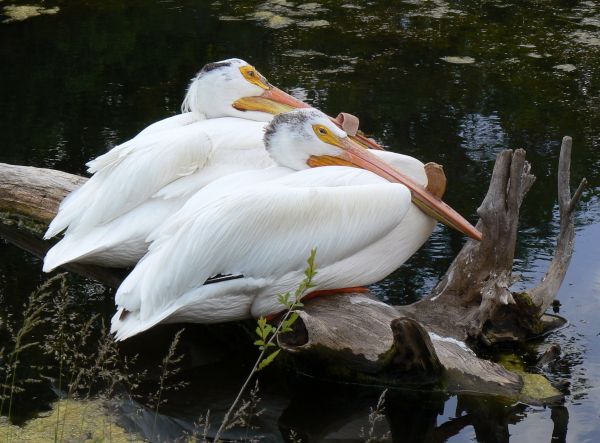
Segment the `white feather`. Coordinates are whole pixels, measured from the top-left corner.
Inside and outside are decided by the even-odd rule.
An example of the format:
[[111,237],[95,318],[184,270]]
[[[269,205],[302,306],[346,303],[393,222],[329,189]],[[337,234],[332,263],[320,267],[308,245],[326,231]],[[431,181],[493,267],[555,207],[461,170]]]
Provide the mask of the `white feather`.
[[[262,145],[264,122],[270,121],[273,116],[266,112],[238,110],[233,103],[244,97],[261,96],[265,91],[263,86],[255,84],[246,74],[252,67],[241,59],[230,59],[206,65],[192,80],[183,103],[182,114],[164,119],[149,126],[133,138],[88,163],[88,171],[94,175],[87,183],[64,199],[55,218],[44,236],[48,239],[66,230],[65,238],[49,252],[44,268],[50,269],[67,261],[80,260],[103,263],[109,262],[113,253],[115,264],[133,264],[145,246],[144,238],[163,221],[166,209],[178,208],[199,189],[221,176],[243,170],[266,167],[273,164]],[[145,205],[149,205],[157,211],[142,220],[134,214],[147,214],[149,210]],[[264,83],[268,82],[254,69],[251,74]],[[165,207],[158,205],[152,200],[165,200]]]
[[[135,323],[135,327],[127,326],[127,330],[138,332],[157,323],[181,318],[184,312],[193,309],[195,322],[223,321],[244,318],[264,311],[262,301],[255,307],[256,301],[268,297],[267,310],[277,305],[276,296],[285,290],[292,290],[298,282],[311,249],[317,247],[317,266],[319,270],[315,290],[339,287],[347,277],[347,269],[336,278],[329,270],[338,263],[356,255],[394,231],[410,208],[410,192],[402,185],[389,183],[375,175],[359,169],[340,167],[328,167],[298,172],[224,195],[205,200],[192,211],[189,207],[175,215],[169,234],[164,233],[117,291],[116,304],[135,313],[112,325],[114,330],[120,330],[129,322]],[[391,258],[386,269],[377,269],[377,273],[365,272],[361,284],[369,284],[382,278],[400,265]],[[218,274],[243,274],[243,279],[202,286],[208,278]],[[230,294],[251,299],[243,310],[230,308]],[[221,298],[222,307],[204,303],[209,292],[212,297]],[[124,330],[117,335],[122,339],[132,335]],[[244,174],[238,174],[236,183],[243,182]]]
[[85,184],[66,198],[61,205],[57,216],[50,225],[46,237],[50,237],[68,227],[65,237],[50,250],[45,261],[44,270],[50,270],[69,261],[82,260],[104,264],[111,259],[111,252],[116,260],[113,266],[125,266],[135,264],[146,250],[145,238],[171,214],[177,211],[190,196],[207,184],[220,177],[240,170],[264,168],[272,164],[262,142],[264,124],[235,118],[223,118],[196,122],[182,127],[162,130],[133,140],[116,148],[120,152]]

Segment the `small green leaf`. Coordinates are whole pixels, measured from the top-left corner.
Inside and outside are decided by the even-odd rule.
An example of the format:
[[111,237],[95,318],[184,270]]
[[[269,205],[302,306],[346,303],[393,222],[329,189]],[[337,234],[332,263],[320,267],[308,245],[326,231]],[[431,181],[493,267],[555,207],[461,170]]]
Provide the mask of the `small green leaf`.
[[288,328],[297,320],[298,316],[297,312],[292,312],[292,313],[288,319],[284,321],[283,326],[283,328]]
[[292,313],[287,321],[287,326],[291,326],[298,318],[299,316],[297,312],[292,312]]
[[265,338],[268,337],[273,330],[273,327],[271,325],[267,324],[264,329],[265,335],[264,339]]
[[288,292],[284,294],[281,294],[278,298],[278,300],[282,305],[289,306],[291,293]]
[[281,349],[277,349],[259,363],[258,370],[262,370],[263,369],[267,366],[272,363],[279,353],[280,353]]

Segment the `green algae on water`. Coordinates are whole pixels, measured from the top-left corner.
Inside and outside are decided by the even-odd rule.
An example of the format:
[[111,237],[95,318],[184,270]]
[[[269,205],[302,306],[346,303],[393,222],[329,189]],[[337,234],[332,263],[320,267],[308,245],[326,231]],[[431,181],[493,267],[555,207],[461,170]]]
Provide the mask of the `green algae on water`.
[[562,395],[550,382],[546,377],[540,374],[533,374],[525,371],[525,366],[521,359],[516,354],[505,354],[500,356],[499,363],[508,370],[521,376],[523,380],[523,387],[519,396],[519,400],[524,403],[534,405],[543,405],[555,403],[561,399]]
[[559,64],[561,65],[556,65],[552,68],[565,72],[571,72],[576,70],[577,69],[576,66],[575,66],[571,64]]
[[53,441],[55,436],[58,441],[95,442],[109,441],[114,443],[127,442],[144,442],[140,438],[128,433],[114,422],[114,418],[109,415],[105,409],[101,400],[78,400],[68,399],[55,402],[51,411],[29,421],[23,426],[17,426],[5,422],[0,425],[0,440],[18,442],[24,441],[33,442],[44,442]]
[[475,59],[469,56],[445,56],[440,59],[448,63],[455,64],[471,64],[475,63]]
[[52,15],[58,13],[60,9],[57,7],[46,8],[42,6],[28,5],[8,5],[3,8],[3,14],[8,17],[1,23],[7,23],[26,20],[26,19],[42,15]]
[[310,20],[312,21],[308,21],[302,22],[303,21],[298,22],[298,26],[302,27],[313,28],[329,26],[330,23],[326,20]]

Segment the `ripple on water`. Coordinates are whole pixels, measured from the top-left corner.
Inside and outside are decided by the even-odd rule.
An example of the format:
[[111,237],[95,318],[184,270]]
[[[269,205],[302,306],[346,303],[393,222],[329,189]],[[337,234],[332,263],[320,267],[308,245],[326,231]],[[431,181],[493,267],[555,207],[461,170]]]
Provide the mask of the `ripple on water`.
[[461,146],[471,160],[478,162],[489,161],[493,160],[500,151],[509,145],[509,140],[502,126],[500,117],[496,114],[485,115],[477,113],[465,115],[461,120],[458,134],[462,139]]
[[583,30],[578,30],[573,32],[570,37],[576,42],[587,46],[596,47],[600,47],[600,32],[591,32]]

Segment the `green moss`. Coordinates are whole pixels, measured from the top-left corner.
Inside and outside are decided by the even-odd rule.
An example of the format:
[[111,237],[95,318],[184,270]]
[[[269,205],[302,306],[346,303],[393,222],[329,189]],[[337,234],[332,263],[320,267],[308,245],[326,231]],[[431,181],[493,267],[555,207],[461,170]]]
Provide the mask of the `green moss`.
[[30,218],[16,213],[8,212],[0,212],[0,222],[8,226],[14,226],[27,231],[35,235],[41,236],[46,231],[47,225],[43,223],[37,221]]
[[379,358],[382,363],[382,367],[386,368],[387,367],[392,364],[394,358],[397,352],[395,344],[393,344],[389,350],[384,353],[379,355]]
[[51,15],[55,14],[59,12],[59,7],[46,8],[42,6],[22,5],[11,5],[3,7],[3,14],[8,17],[8,18],[3,21],[3,23],[8,23],[16,21],[22,21],[32,17],[43,15]]
[[541,320],[538,306],[536,305],[527,292],[520,292],[516,293],[513,293],[513,297],[516,303],[516,308],[518,319],[522,326],[526,328],[533,335],[541,334],[546,331],[544,325]]
[[471,64],[475,63],[475,59],[471,57],[467,56],[445,56],[440,59],[448,63],[455,64]]
[[513,293],[513,296],[517,304],[520,304],[525,305],[529,307],[535,307],[535,305],[531,298],[527,292],[516,292],[518,293]]
[[513,354],[502,354],[499,358],[498,363],[505,367],[508,370],[512,372],[519,373],[519,374],[525,372],[525,366],[522,360],[517,355]]
[[523,386],[519,396],[519,400],[528,404],[544,404],[553,403],[562,398],[562,394],[552,385],[546,377],[540,374],[534,374],[526,372],[525,365],[521,359],[516,354],[504,354],[500,356],[499,363],[508,370],[521,376],[523,380]]
[[5,441],[19,442],[23,441],[34,442],[46,442],[54,440],[55,434],[60,441],[95,442],[142,442],[143,440],[133,435],[129,434],[122,428],[114,423],[114,419],[107,413],[100,400],[60,400],[54,404],[53,408],[49,413],[29,421],[22,427],[6,423],[0,424],[0,438]]

